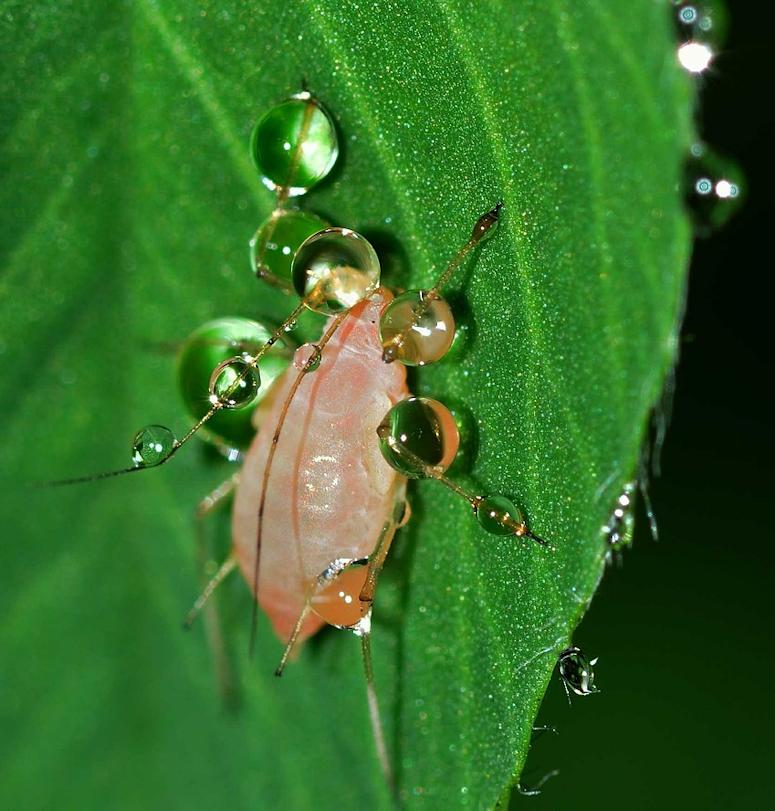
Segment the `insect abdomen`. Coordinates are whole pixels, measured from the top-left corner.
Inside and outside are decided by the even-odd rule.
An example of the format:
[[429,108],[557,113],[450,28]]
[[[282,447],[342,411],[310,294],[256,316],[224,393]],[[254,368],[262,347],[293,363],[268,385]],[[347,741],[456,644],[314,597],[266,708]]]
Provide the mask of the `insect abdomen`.
[[[258,599],[279,637],[286,640],[303,607],[308,587],[335,559],[358,559],[368,557],[393,506],[397,473],[383,460],[375,431],[387,410],[407,394],[405,368],[399,364],[384,364],[378,331],[379,315],[390,294],[381,289],[374,298],[355,307],[325,348],[319,368],[305,376],[288,410],[271,469],[263,520]],[[261,428],[247,454],[233,510],[232,530],[235,553],[245,579],[252,587],[262,479],[271,441],[286,396],[297,373],[292,367],[278,385],[277,394],[261,415]],[[311,615],[302,629],[302,638],[315,632],[323,621]]]

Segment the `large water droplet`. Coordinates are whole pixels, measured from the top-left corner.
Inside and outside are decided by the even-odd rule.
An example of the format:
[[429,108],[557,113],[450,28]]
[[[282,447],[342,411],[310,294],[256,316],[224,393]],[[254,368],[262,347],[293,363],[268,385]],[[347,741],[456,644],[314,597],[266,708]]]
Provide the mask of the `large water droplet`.
[[692,145],[685,169],[685,199],[694,221],[696,234],[704,238],[726,223],[733,214],[739,209],[744,197],[743,174],[734,163],[714,153],[704,144],[698,142]]
[[586,696],[599,691],[594,685],[594,672],[593,668],[598,659],[589,660],[580,648],[573,646],[561,651],[558,664],[559,672],[566,690],[570,690],[580,696]]
[[420,366],[439,360],[449,350],[455,335],[455,321],[449,305],[443,298],[430,296],[428,290],[411,290],[397,296],[383,311],[380,321],[380,335],[383,348],[383,358],[387,363],[397,360],[406,365]]
[[365,237],[349,229],[343,228],[328,228],[309,237],[299,248],[293,261],[292,270],[294,287],[299,296],[307,300],[307,306],[314,311],[331,314],[350,309],[365,298],[378,287],[380,280],[380,264],[374,249]]
[[[459,444],[459,434],[454,418],[447,408],[438,401],[423,397],[410,397],[393,406],[383,420],[378,429],[382,454],[391,466],[409,478],[420,478],[427,475],[426,468],[431,467],[444,472],[454,460]],[[407,453],[402,453],[402,449],[406,449]]]
[[275,212],[259,227],[250,243],[251,268],[260,277],[271,274],[270,280],[278,280],[288,286],[292,286],[292,276],[291,271],[293,259],[299,247],[311,235],[326,228],[328,223],[314,214],[292,209]]
[[[178,357],[178,383],[185,404],[192,417],[197,421],[211,409],[210,380],[214,369],[237,354],[245,353],[255,356],[271,337],[273,330],[266,325],[244,318],[228,317],[207,322],[192,333],[185,341]],[[252,420],[256,408],[272,389],[274,382],[290,364],[291,355],[286,337],[275,343],[261,358],[261,387],[254,401],[242,409],[222,409],[210,419],[196,435],[220,445],[226,442],[229,447],[246,448],[255,436],[255,426]]]
[[335,125],[331,117],[322,105],[308,93],[303,92],[271,109],[257,123],[251,136],[251,150],[254,161],[262,176],[264,183],[271,189],[285,189],[291,197],[303,194],[329,174],[338,156],[338,145]]
[[164,426],[153,424],[143,428],[135,435],[132,445],[132,461],[136,467],[151,467],[161,464],[171,455],[176,445],[176,439],[172,431]]

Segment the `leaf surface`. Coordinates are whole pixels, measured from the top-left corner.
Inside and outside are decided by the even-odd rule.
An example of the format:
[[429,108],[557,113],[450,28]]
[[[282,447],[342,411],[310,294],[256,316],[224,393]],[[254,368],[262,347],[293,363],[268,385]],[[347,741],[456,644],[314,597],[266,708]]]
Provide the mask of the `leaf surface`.
[[[676,65],[667,9],[652,0],[634,0],[616,11],[602,0],[551,0],[471,4],[444,0],[401,2],[116,2],[103,6],[40,1],[3,4],[3,222],[0,277],[4,477],[0,649],[3,653],[0,755],[0,798],[4,807],[137,807],[323,808],[390,807],[373,753],[357,642],[329,630],[310,643],[280,681],[270,675],[282,649],[262,620],[258,657],[247,661],[248,589],[235,578],[220,595],[226,638],[244,693],[239,713],[222,712],[203,628],[184,636],[179,622],[200,587],[192,531],[195,502],[230,472],[194,448],[156,472],[70,489],[22,491],[19,483],[120,467],[133,431],[148,422],[187,426],[175,387],[173,361],[157,344],[178,341],[206,319],[228,314],[282,317],[290,304],[257,284],[248,271],[247,241],[274,204],[248,159],[248,134],[257,115],[307,82],[337,118],[343,152],[333,178],[303,202],[310,209],[369,234],[388,254],[387,283],[428,287],[480,215],[500,198],[505,204],[500,232],[463,268],[450,290],[466,338],[456,357],[417,373],[413,389],[448,402],[469,426],[455,479],[476,490],[506,493],[524,508],[535,531],[554,542],[556,553],[483,533],[465,504],[431,481],[413,487],[414,520],[400,535],[378,596],[375,620],[376,673],[394,763],[406,807],[491,808],[520,775],[534,718],[560,650],[567,645],[604,569],[605,543],[600,531],[623,484],[635,471],[646,420],[673,362],[690,237],[679,194],[680,164],[691,135],[689,86]],[[225,541],[224,518],[212,528]]]

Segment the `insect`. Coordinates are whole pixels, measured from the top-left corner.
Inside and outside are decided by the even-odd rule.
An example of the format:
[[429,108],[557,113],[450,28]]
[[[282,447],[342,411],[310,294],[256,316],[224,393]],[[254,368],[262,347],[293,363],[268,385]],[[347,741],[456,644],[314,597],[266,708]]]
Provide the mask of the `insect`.
[[[204,588],[185,621],[190,626],[224,578],[239,569],[254,595],[253,630],[259,605],[286,646],[276,672],[280,676],[295,646],[326,624],[352,631],[361,641],[368,701],[377,752],[389,782],[392,774],[380,720],[371,655],[371,620],[378,580],[397,529],[410,518],[406,495],[408,479],[433,478],[467,501],[480,525],[489,533],[522,537],[544,545],[512,502],[503,495],[470,493],[445,475],[460,445],[458,429],[451,412],[438,400],[410,395],[405,368],[436,362],[450,349],[455,333],[454,316],[441,291],[464,260],[496,230],[501,210],[500,202],[477,219],[470,235],[431,288],[392,293],[381,284],[379,258],[367,239],[351,229],[332,225],[290,204],[328,175],[338,155],[336,131],[329,113],[305,90],[265,113],[252,132],[251,151],[265,185],[276,194],[276,208],[251,241],[251,264],[259,279],[298,297],[290,313],[276,330],[246,319],[226,318],[206,324],[187,339],[178,361],[181,389],[195,422],[179,440],[165,426],[151,425],[138,432],[133,443],[131,467],[69,482],[126,474],[167,463],[197,433],[243,461],[242,469],[202,501],[199,512],[202,517],[233,494],[232,550]],[[291,352],[289,332],[306,309],[327,317],[320,338]]]
[[559,674],[569,702],[571,691],[578,696],[587,696],[600,691],[594,684],[594,667],[599,659],[589,659],[579,647],[571,646],[560,653],[558,661]]

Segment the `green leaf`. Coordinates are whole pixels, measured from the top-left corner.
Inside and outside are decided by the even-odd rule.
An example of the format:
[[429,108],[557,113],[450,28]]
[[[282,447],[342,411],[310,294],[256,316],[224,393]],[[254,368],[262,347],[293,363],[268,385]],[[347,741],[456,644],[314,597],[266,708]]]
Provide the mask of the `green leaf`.
[[[193,447],[157,471],[70,489],[22,490],[22,483],[121,467],[134,431],[150,421],[186,428],[170,357],[154,347],[181,339],[203,321],[223,314],[283,316],[290,303],[256,284],[248,270],[247,241],[274,203],[251,166],[246,145],[256,116],[307,82],[337,117],[343,149],[335,178],[303,202],[307,207],[372,235],[406,262],[391,276],[395,284],[429,285],[480,215],[499,198],[505,205],[501,229],[454,281],[452,297],[469,337],[462,356],[418,372],[414,385],[471,416],[468,452],[453,474],[464,485],[507,494],[525,508],[534,529],[557,545],[556,553],[483,533],[463,503],[431,481],[412,488],[414,518],[399,537],[378,595],[375,621],[376,678],[401,791],[409,808],[492,807],[518,777],[527,753],[532,723],[560,650],[567,645],[604,569],[602,530],[616,495],[635,469],[647,417],[673,361],[690,236],[679,193],[680,162],[691,136],[690,89],[675,61],[666,4],[637,0],[615,10],[602,0],[470,4],[441,0],[372,4],[325,0],[310,2],[116,2],[105,5],[7,1],[2,4],[3,189],[2,274],[3,531],[0,642],[4,662],[0,690],[0,803],[4,807],[129,808],[345,808],[390,806],[371,742],[357,641],[330,630],[309,643],[281,681],[270,675],[282,649],[262,618],[256,660],[246,657],[250,607],[245,585],[235,577],[218,599],[244,699],[237,714],[223,713],[203,627],[183,635],[179,623],[200,586],[192,517],[196,501],[230,472]],[[210,530],[226,541],[226,519]]]

